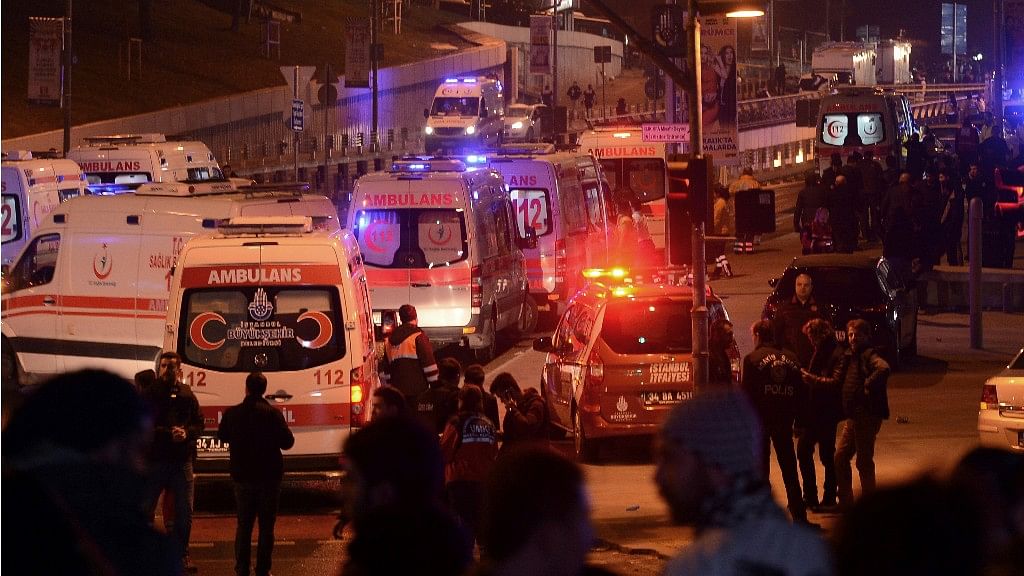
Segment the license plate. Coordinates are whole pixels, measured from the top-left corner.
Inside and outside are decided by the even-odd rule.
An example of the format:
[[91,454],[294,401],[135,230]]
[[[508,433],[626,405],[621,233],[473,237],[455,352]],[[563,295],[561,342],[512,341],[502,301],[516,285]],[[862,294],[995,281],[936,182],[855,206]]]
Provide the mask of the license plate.
[[198,453],[227,453],[229,448],[228,443],[222,441],[215,436],[200,436],[196,441]]
[[676,404],[691,399],[693,395],[693,391],[647,391],[641,393],[641,399],[645,405],[657,405]]

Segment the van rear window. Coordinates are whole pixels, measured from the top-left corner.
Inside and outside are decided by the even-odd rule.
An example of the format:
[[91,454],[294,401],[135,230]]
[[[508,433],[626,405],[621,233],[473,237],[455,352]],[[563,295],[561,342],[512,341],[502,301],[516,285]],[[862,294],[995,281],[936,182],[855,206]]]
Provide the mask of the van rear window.
[[141,184],[151,182],[152,180],[151,174],[147,172],[121,173],[115,173],[96,172],[87,174],[87,182],[90,184]]
[[620,354],[641,354],[691,352],[692,346],[690,311],[692,303],[688,301],[665,298],[642,300],[621,300],[610,302],[607,306],[601,330],[601,337],[612,350]]
[[468,245],[464,215],[463,211],[452,209],[386,209],[382,210],[360,210],[355,216],[353,228],[366,263],[377,267],[392,268],[429,268],[445,265],[463,260],[468,257]]
[[825,114],[822,120],[821,141],[826,144],[834,146],[863,146],[876,144],[882,142],[885,138],[884,122],[881,113],[873,112],[863,112],[859,113],[831,113]]
[[634,198],[641,203],[646,203],[664,198],[666,182],[666,169],[665,160],[658,158],[629,158],[623,159],[608,158],[599,160],[608,181],[613,197],[617,202],[624,198]]
[[187,290],[183,296],[179,346],[188,362],[198,367],[231,372],[304,370],[343,358],[346,352],[344,324],[337,288],[330,287],[264,287],[262,286]]
[[533,228],[539,238],[552,232],[550,213],[550,198],[547,189],[524,189],[510,188],[510,195],[515,211],[515,216],[520,236],[525,237],[527,228]]

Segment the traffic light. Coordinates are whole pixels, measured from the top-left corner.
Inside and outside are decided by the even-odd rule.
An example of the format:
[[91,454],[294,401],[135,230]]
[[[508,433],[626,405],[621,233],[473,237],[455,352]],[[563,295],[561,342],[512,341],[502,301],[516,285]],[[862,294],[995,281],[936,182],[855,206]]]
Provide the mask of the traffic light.
[[669,262],[673,265],[688,265],[692,263],[692,231],[695,224],[708,222],[711,218],[710,209],[711,162],[707,158],[693,159],[679,156],[682,160],[671,158],[668,164],[669,187],[666,200],[667,222],[667,237],[666,241]]

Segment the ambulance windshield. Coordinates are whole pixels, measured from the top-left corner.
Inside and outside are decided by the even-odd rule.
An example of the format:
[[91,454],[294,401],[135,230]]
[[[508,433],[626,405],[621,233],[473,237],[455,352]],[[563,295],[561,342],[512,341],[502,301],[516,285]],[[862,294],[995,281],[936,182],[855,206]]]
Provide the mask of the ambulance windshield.
[[468,245],[463,212],[453,209],[380,209],[359,211],[356,215],[353,228],[366,263],[373,266],[388,268],[433,268],[464,260],[468,254]]
[[183,351],[187,362],[198,367],[230,372],[301,370],[325,364],[345,356],[344,322],[336,288],[319,287],[237,286],[226,288],[187,290],[183,298],[179,349]]
[[607,306],[601,330],[601,337],[612,350],[620,354],[649,354],[687,352],[691,350],[690,310],[692,303],[688,301],[665,298],[656,299],[624,299],[611,301]]
[[633,198],[641,204],[664,198],[666,181],[666,166],[664,160],[657,158],[604,158],[600,161],[614,198],[618,202],[625,198]]
[[479,98],[475,97],[435,97],[432,104],[431,115],[473,117],[477,116],[479,111]]

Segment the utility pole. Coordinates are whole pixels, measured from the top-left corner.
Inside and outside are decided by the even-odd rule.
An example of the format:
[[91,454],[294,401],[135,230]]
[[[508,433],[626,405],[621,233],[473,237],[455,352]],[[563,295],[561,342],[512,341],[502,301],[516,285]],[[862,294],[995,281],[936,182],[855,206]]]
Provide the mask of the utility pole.
[[[293,126],[292,132],[293,134],[293,181],[298,181],[298,158],[299,134]],[[299,68],[297,65],[293,67],[293,101],[298,99],[299,92],[298,85],[298,74]]]
[[958,82],[957,63],[957,3],[953,1],[952,8],[952,78],[954,83]]
[[559,27],[558,18],[558,6],[559,2],[556,0],[552,7],[552,22],[553,28],[552,41],[553,45],[552,70],[552,90],[553,90],[551,103],[552,107],[552,111],[558,104],[559,95],[558,76],[558,31]]
[[[693,224],[692,235],[693,307],[691,312],[692,348],[694,363],[693,373],[695,386],[698,392],[708,384],[708,346],[709,342],[708,313],[706,302],[706,279],[704,226],[703,219],[694,219],[702,221]],[[688,117],[690,128],[690,158],[694,159],[703,157],[702,138],[701,80],[700,43],[700,25],[697,16],[697,0],[688,0],[687,11],[687,41],[690,48],[687,60],[689,70],[687,90],[688,106]],[[697,194],[706,194],[708,190],[699,190]]]
[[63,125],[63,155],[67,158],[71,145],[71,113],[70,109],[71,99],[71,83],[73,60],[72,37],[72,6],[73,0],[66,0],[65,7],[64,37],[62,91]]
[[1004,50],[1005,46],[1004,7],[1003,0],[993,0],[994,34],[993,43],[994,59],[994,75],[992,87],[993,114],[997,122],[996,126],[1001,126],[1003,115],[1003,99],[1002,87],[1004,72]]
[[370,20],[371,28],[370,34],[371,38],[371,73],[372,95],[372,114],[371,137],[370,150],[377,153],[378,141],[378,77],[380,48],[379,44],[380,24],[380,0],[371,0],[371,10],[372,12]]

